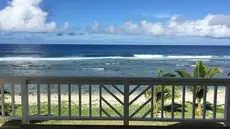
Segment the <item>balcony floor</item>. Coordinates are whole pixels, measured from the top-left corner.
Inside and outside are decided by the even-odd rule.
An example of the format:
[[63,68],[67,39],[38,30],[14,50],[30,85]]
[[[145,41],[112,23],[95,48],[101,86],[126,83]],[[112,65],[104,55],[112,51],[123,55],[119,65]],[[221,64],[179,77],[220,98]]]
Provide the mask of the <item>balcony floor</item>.
[[116,126],[112,126],[94,125],[25,125],[20,127],[22,128],[20,129],[203,129],[208,127],[209,129],[213,129],[226,128],[222,126],[221,126],[199,125],[195,126],[187,125],[183,125],[165,126]]
[[39,125],[34,124],[28,125],[20,125],[20,121],[15,122],[17,123],[7,123],[3,125],[0,129],[206,129],[206,128],[210,129],[214,129],[225,128],[222,124],[210,123],[196,123],[192,122],[188,123],[180,123],[168,126],[132,126],[110,125],[43,125],[37,124]]

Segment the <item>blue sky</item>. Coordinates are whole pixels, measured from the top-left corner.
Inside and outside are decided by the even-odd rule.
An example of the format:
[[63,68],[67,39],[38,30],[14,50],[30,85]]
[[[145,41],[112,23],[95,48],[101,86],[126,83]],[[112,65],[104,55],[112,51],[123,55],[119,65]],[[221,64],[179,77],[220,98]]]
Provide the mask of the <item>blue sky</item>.
[[230,45],[230,8],[229,10],[230,0],[0,0],[0,43],[66,43],[89,44],[132,44],[175,45]]

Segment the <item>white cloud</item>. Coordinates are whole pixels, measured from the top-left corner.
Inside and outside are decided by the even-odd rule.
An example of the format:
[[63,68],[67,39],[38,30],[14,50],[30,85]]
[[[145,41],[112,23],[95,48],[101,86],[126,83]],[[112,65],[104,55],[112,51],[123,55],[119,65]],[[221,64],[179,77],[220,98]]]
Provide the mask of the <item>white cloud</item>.
[[132,22],[126,22],[125,24],[124,22],[123,28],[126,33],[134,34],[138,34],[141,33],[140,26],[139,25]]
[[165,30],[164,29],[162,24],[160,23],[152,23],[144,20],[144,21],[141,22],[141,26],[143,30],[143,32],[144,32],[148,34],[157,35],[155,36],[162,35],[163,35]]
[[100,22],[95,21],[91,30],[93,34],[94,33],[96,33],[105,34],[103,33],[113,34],[118,32],[119,28],[113,25],[106,26],[102,26],[98,23]]
[[100,28],[100,26],[99,22],[95,21],[93,25],[92,30],[94,32],[99,32]]
[[169,26],[168,27],[167,31],[171,33],[164,33],[167,35],[174,33],[174,35],[183,36],[202,36],[216,38],[230,38],[230,31],[229,20],[229,16],[219,15],[212,15],[210,14],[208,15],[202,19],[196,20],[182,20],[182,18],[180,17],[175,17],[170,20],[167,26]]
[[69,23],[67,22],[66,21],[63,28],[64,30],[69,28]]
[[10,31],[14,32],[18,31],[23,32],[21,31],[30,32],[45,32],[54,31],[56,28],[56,23],[54,22],[47,22],[48,13],[43,11],[39,6],[39,5],[42,0],[13,0],[9,2],[8,3],[8,4],[4,9],[0,10],[0,31]]
[[179,15],[175,15],[170,18],[166,23],[158,22],[153,22],[144,20],[139,23],[139,24],[131,22],[127,22],[122,25],[102,27],[98,22],[95,23],[92,29],[94,32],[113,33],[117,33],[140,34],[146,34],[156,36],[185,36],[200,37],[221,38],[230,38],[230,16],[222,15],[215,15],[209,14],[202,19],[192,20],[186,20],[183,17]]
[[116,33],[116,29],[114,25],[109,25],[109,26],[105,28],[105,32],[108,33]]

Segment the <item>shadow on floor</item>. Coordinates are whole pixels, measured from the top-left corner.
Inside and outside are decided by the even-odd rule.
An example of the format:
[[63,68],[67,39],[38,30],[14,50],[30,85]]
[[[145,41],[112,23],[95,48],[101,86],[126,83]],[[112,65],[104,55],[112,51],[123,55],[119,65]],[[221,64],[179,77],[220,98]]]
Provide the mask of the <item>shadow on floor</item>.
[[203,129],[207,128],[210,129],[214,129],[225,128],[222,125],[213,123],[206,123],[198,124],[196,123],[195,125],[190,123],[182,123],[178,124],[170,126],[122,126],[114,125],[116,126],[98,125],[25,125],[21,126],[21,129],[48,129],[46,128],[53,129],[159,129],[157,128],[166,129]]
[[[0,128],[1,129],[10,129],[13,128],[11,129],[16,128],[21,128],[22,126],[22,121],[20,120],[12,120],[5,122]],[[33,125],[34,125],[38,122],[44,122],[42,121],[32,121],[30,122],[32,126]]]
[[0,128],[3,129],[14,129],[18,128],[23,129],[155,129],[159,128],[166,129],[204,129],[208,128],[209,129],[213,129],[224,128],[222,124],[206,122],[205,123],[197,122],[185,122],[172,125],[168,126],[124,126],[114,125],[116,126],[108,125],[39,125],[41,124],[37,125],[34,123],[40,122],[42,121],[31,121],[31,124],[27,125],[21,125],[21,121],[8,121]]

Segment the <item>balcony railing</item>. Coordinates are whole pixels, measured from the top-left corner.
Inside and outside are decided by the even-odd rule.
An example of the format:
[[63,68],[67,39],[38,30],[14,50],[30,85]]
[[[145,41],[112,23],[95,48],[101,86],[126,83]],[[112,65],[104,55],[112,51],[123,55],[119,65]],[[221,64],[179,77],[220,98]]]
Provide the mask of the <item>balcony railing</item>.
[[[0,118],[14,120],[22,120],[23,124],[28,124],[30,120],[120,120],[124,121],[124,125],[129,125],[129,121],[173,121],[177,122],[190,121],[199,121],[224,122],[225,126],[230,126],[230,93],[229,89],[230,83],[230,79],[215,79],[187,78],[153,78],[131,77],[0,77],[1,82],[3,82],[1,86],[1,114]],[[190,87],[204,86],[204,90],[202,93],[202,114],[197,114],[196,109],[197,109],[196,92],[190,89],[196,89]],[[164,93],[164,89],[165,87],[169,88],[171,93],[170,96]],[[223,106],[223,112],[218,114],[219,107]],[[158,103],[159,110],[157,113],[156,108],[155,103]],[[7,102],[11,110],[7,113]],[[160,95],[155,92],[160,87]],[[156,96],[161,96],[159,101],[156,100]],[[167,101],[164,97],[170,98]],[[148,91],[148,96],[144,95]]]

